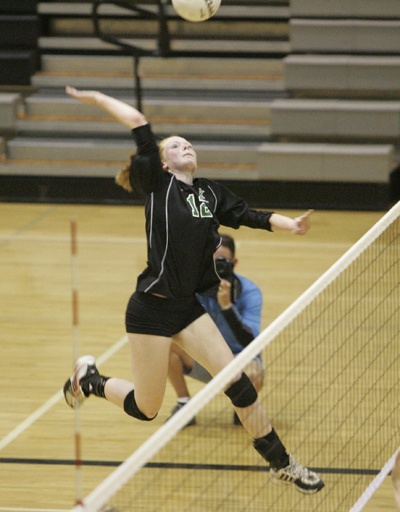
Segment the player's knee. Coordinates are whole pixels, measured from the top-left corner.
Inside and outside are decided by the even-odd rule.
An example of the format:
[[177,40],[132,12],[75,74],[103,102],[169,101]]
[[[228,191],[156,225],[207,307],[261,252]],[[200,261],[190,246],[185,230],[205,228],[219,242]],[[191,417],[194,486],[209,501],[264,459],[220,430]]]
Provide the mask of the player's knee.
[[258,393],[248,377],[245,373],[242,373],[241,378],[237,381],[232,384],[225,390],[225,394],[229,397],[234,405],[242,408],[247,407],[255,403],[258,397]]
[[264,377],[265,373],[264,369],[261,363],[258,359],[254,359],[245,367],[244,371],[247,375],[258,392],[262,389],[264,381]]
[[143,421],[151,421],[157,416],[157,412],[154,414],[149,414],[149,416],[145,415],[138,407],[135,399],[134,390],[131,390],[125,398],[124,403],[124,411],[129,415]]
[[258,393],[261,390],[264,384],[264,375],[262,374],[258,374],[253,376],[255,377],[253,378],[251,378],[251,380],[254,386]]
[[246,372],[250,380],[257,391],[258,392],[262,389],[264,381],[264,373],[256,370],[249,372],[246,369]]

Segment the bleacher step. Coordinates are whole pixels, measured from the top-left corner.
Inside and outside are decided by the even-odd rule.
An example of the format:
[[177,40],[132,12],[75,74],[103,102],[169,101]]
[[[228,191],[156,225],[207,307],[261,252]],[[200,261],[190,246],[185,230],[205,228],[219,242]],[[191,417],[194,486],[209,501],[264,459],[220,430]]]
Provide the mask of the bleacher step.
[[[0,160],[0,176],[35,176],[39,177],[64,178],[114,178],[117,172],[125,166],[127,162],[114,162],[107,165],[103,163],[81,162],[74,163],[58,161],[12,161],[4,162]],[[196,177],[205,177],[216,180],[241,180],[245,179],[247,181],[259,179],[259,174],[255,163],[242,165],[235,163],[230,164],[206,164],[198,168],[196,172]]]
[[[17,137],[9,142],[7,148],[8,161],[17,160],[41,160],[66,161],[109,162],[126,162],[136,147],[132,138],[125,140],[113,140],[97,138],[89,140],[81,140],[41,138],[27,138]],[[225,143],[207,143],[195,142],[194,146],[198,156],[199,164],[205,163],[232,164],[244,165],[256,161],[256,151],[260,144],[253,143],[237,143],[233,144]]]
[[[289,53],[290,49],[290,45],[289,41],[272,40],[258,41],[229,39],[211,40],[175,40],[171,41],[171,50],[178,52],[209,52],[212,44],[214,52],[233,54],[254,53],[267,56],[269,54],[280,54],[283,56]],[[85,51],[108,51],[114,53],[120,53],[120,48],[116,45],[106,42],[94,37],[42,37],[39,38],[39,47],[42,52],[53,50],[66,52]],[[137,46],[146,51],[156,52],[157,48],[155,40],[142,39],[120,38],[124,44]]]
[[[172,40],[177,38],[190,39],[236,39],[288,39],[288,29],[289,9],[287,5],[277,5],[260,2],[259,5],[249,3],[245,5],[229,5],[224,1],[215,16],[206,24],[202,23],[189,23],[178,16],[173,7],[170,3],[164,2],[164,11],[166,16],[168,31]],[[152,5],[134,4],[140,8],[144,9],[150,14],[138,13],[121,5],[103,4],[97,11],[99,17],[101,30],[106,35],[111,35],[123,37],[156,37],[159,25],[158,19],[151,15],[159,12],[155,1]],[[70,35],[89,37],[93,35],[92,2],[71,3],[63,2],[41,2],[37,9],[45,22],[47,36],[56,37]]]
[[296,52],[311,53],[309,52],[325,53],[372,54],[400,54],[400,19],[390,20],[376,19],[372,20],[358,19],[315,19],[291,18],[290,23],[290,38],[293,48]]
[[[218,124],[214,122],[187,122],[161,121],[153,120],[152,124],[154,131],[163,136],[178,132],[182,136],[191,139],[194,137],[201,139],[209,139],[214,137],[219,140],[266,140],[270,134],[269,126],[264,123],[250,124],[241,124],[229,122],[222,124]],[[24,135],[34,132],[38,135],[44,136],[56,133],[60,135],[89,137],[94,135],[99,136],[105,135],[126,137],[127,130],[122,126],[116,123],[105,121],[99,121],[95,123],[92,121],[77,121],[37,120],[39,121],[31,120],[24,121],[18,120],[15,124],[19,134]]]
[[[266,18],[271,19],[283,19],[289,17],[289,12],[288,1],[265,2],[259,2],[259,5],[255,4],[249,6],[245,6],[239,2],[235,5],[231,2],[224,2],[219,11],[218,16],[225,16],[241,18],[249,15],[253,19],[262,19]],[[43,15],[62,16],[83,16],[90,17],[92,12],[92,2],[60,2],[39,2],[38,7],[38,12]],[[125,16],[134,12],[122,6],[123,5],[104,4],[101,10],[101,15],[106,16]],[[157,8],[154,1],[153,5],[143,2],[137,2],[137,6],[153,12],[157,12]],[[175,15],[172,5],[166,5],[166,15]]]
[[285,82],[287,89],[297,96],[307,96],[311,97],[322,96],[329,97],[335,95],[346,96],[352,98],[363,96],[380,99],[384,97],[400,97],[400,56],[364,56],[342,55],[299,55],[290,55],[284,59],[285,73]]
[[[182,58],[153,58],[145,57],[140,60],[139,72],[143,91],[198,91],[208,95],[211,90],[218,91],[261,93],[269,93],[275,91],[282,94],[284,90],[284,76],[282,59],[242,59],[200,58],[196,59]],[[42,71],[36,74],[32,79],[32,84],[39,88],[61,88],[68,84],[84,88],[94,88],[100,90],[110,89],[115,90],[132,90],[134,86],[133,59],[129,57],[117,56],[112,57],[86,56],[63,56],[45,55],[42,60]]]
[[[142,109],[146,116],[150,119],[163,119],[170,120],[175,119],[179,122],[185,123],[189,120],[204,122],[212,120],[219,124],[223,124],[232,122],[238,124],[254,124],[267,125],[269,121],[270,109],[270,102],[260,101],[239,101],[225,100],[215,101],[195,99],[191,100],[184,100],[178,99],[144,99]],[[19,119],[60,119],[64,121],[84,120],[111,120],[111,117],[101,112],[98,107],[81,103],[66,96],[62,98],[56,97],[44,97],[33,95],[25,99],[23,115]],[[135,107],[135,99],[122,97],[121,100]]]
[[292,17],[307,18],[353,18],[366,19],[370,18],[374,19],[394,19],[400,17],[400,5],[398,0],[379,0],[379,2],[372,0],[337,0],[333,3],[332,0],[290,0],[290,13]]
[[273,136],[285,138],[289,137],[293,140],[300,140],[311,139],[315,141],[320,141],[328,139],[354,140],[361,140],[366,143],[372,141],[384,141],[388,142],[397,141],[400,136],[400,101],[394,101],[331,100],[291,99],[283,99],[271,102],[271,132]]
[[[195,77],[185,78],[179,78],[178,76],[167,78],[162,77],[154,78],[142,78],[141,84],[144,91],[168,91],[172,89],[176,91],[210,91],[208,90],[241,92],[245,90],[249,92],[264,92],[266,93],[275,91],[284,92],[284,84],[282,80],[250,80],[241,80],[214,78],[206,78],[200,79]],[[87,88],[100,90],[109,89],[117,90],[119,89],[128,90],[134,88],[134,76],[122,77],[87,76],[77,75],[35,74],[32,78],[32,85],[39,88],[62,88],[69,84],[80,88]]]
[[[274,59],[244,58],[230,59],[214,57],[200,57],[196,58],[182,57],[147,57],[140,57],[140,73],[144,76],[178,76],[182,77],[189,76],[232,76],[244,78],[248,76],[260,79],[272,75],[283,79],[284,67],[281,59]],[[85,55],[54,55],[44,54],[42,58],[42,70],[46,72],[63,73],[90,73],[127,74],[131,74],[133,69],[133,60],[131,56],[115,55],[111,56]]]
[[[116,172],[125,166],[135,148],[133,140],[112,141],[98,138],[89,141],[75,140],[30,139],[19,137],[9,142],[7,149],[7,159],[0,160],[0,175],[23,175],[61,177],[73,176],[98,178],[115,176]],[[256,168],[258,144],[236,144],[220,143],[206,144],[197,141],[194,145],[198,156],[199,167],[196,175],[220,179],[243,179],[243,174],[248,179],[257,179],[258,173]]]
[[318,182],[367,183],[387,183],[391,172],[395,166],[394,151],[393,145],[387,144],[371,144],[367,145],[320,143],[266,143],[259,146],[258,151],[258,167],[260,171],[259,179]]

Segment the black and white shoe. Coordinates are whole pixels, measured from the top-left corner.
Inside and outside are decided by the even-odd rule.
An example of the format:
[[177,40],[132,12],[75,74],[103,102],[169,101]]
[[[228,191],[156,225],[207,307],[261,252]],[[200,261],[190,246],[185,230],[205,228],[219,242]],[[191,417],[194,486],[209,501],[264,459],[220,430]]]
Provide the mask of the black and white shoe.
[[297,463],[291,455],[289,455],[289,465],[280,469],[270,469],[270,477],[274,483],[283,484],[294,484],[297,490],[306,494],[311,494],[320,491],[325,485],[321,478],[315,473]]
[[96,365],[96,359],[90,355],[80,357],[75,363],[73,375],[65,382],[63,390],[66,403],[72,408],[76,409],[90,396],[90,386],[89,382],[85,387],[85,380],[94,375],[99,375]]

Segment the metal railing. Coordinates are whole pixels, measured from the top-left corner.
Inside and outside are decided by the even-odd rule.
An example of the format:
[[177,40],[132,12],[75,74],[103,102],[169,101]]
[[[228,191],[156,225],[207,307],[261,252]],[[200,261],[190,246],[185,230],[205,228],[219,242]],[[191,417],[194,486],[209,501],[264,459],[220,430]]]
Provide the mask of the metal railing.
[[[92,13],[92,17],[95,35],[104,42],[110,43],[118,46],[133,57],[133,68],[138,111],[142,111],[142,91],[141,80],[139,72],[140,57],[145,56],[159,56],[166,57],[171,56],[170,42],[170,38],[163,0],[156,0],[156,10],[146,9],[137,5],[136,0],[93,0]],[[152,50],[145,49],[113,35],[103,33],[101,29],[101,12],[100,14],[101,5],[110,4],[120,7],[124,9],[128,9],[135,13],[147,18],[158,20],[157,44],[156,49]]]
[[[155,0],[147,6],[143,6],[143,0],[122,0],[93,0],[92,17],[95,35],[103,41],[118,46],[124,53],[133,57],[133,67],[138,109],[141,110],[142,102],[142,86],[139,72],[140,58],[144,56],[178,57],[186,56],[190,58],[207,56],[211,55],[215,57],[223,56],[231,58],[248,57],[264,58],[267,54],[271,57],[275,52],[266,52],[242,50],[221,50],[220,46],[210,44],[208,50],[188,50],[182,49],[178,50],[172,49],[171,39],[176,36],[170,34],[168,23],[177,19],[176,13],[171,14],[172,7],[169,0]],[[133,12],[138,19],[149,20],[154,20],[158,26],[155,36],[156,42],[154,49],[143,48],[131,40],[121,38],[103,31],[101,27],[103,16],[100,8],[106,4],[115,6]],[[226,10],[224,16],[218,19],[228,23],[233,20],[237,21],[238,17]],[[244,18],[248,20],[253,18],[248,13]],[[264,18],[268,18],[267,10]]]

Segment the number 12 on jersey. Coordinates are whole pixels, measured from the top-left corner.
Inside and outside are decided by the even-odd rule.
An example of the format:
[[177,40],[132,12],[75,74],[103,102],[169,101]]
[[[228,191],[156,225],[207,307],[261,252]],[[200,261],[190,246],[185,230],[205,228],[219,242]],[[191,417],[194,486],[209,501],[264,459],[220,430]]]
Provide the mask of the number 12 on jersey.
[[205,202],[201,202],[200,205],[200,212],[196,204],[195,200],[195,196],[194,194],[190,194],[187,198],[187,202],[188,202],[191,208],[193,217],[209,218],[212,217],[212,214]]

